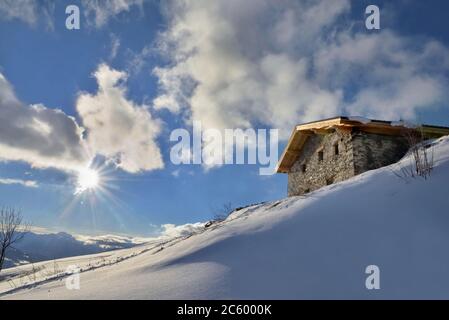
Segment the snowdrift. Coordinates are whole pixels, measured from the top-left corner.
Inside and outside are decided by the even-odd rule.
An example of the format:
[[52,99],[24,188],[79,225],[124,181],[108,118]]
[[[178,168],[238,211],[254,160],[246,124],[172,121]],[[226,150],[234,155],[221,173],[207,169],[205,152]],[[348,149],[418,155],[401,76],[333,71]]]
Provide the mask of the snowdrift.
[[[351,298],[360,299],[449,298],[449,143],[449,137],[444,137],[434,143],[435,168],[430,179],[397,177],[401,166],[410,166],[410,158],[406,157],[398,164],[365,173],[350,180],[321,189],[304,197],[295,197],[251,207],[234,212],[226,221],[211,226],[202,232],[174,241],[148,244],[135,248],[117,251],[129,258],[81,273],[81,290],[67,290],[64,281],[45,280],[34,286],[26,286],[19,290],[3,294],[1,298],[16,299],[259,299],[342,299]],[[380,269],[380,290],[367,290],[365,268],[370,265],[377,265]]]

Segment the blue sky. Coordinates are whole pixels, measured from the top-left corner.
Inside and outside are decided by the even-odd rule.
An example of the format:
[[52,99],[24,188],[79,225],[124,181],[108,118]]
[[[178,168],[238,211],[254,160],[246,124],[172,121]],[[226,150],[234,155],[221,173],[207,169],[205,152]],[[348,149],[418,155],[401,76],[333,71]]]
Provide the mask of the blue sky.
[[[170,1],[132,0],[121,3],[111,0],[98,5],[96,1],[0,1],[0,72],[5,80],[0,95],[14,94],[26,119],[38,119],[53,130],[47,141],[55,142],[54,150],[46,150],[44,145],[18,144],[7,134],[0,138],[0,205],[20,207],[28,221],[39,226],[82,233],[114,232],[127,234],[150,235],[157,233],[162,224],[182,224],[210,219],[216,209],[228,202],[238,206],[286,197],[287,180],[285,175],[259,176],[258,165],[231,165],[208,169],[198,165],[175,166],[170,161],[170,132],[177,128],[190,128],[190,120],[200,120],[208,128],[278,128],[281,132],[280,153],[294,124],[340,114],[365,116],[391,120],[406,119],[412,121],[443,125],[449,125],[448,97],[446,91],[449,73],[449,30],[446,17],[449,6],[446,1],[348,1],[284,1],[281,5],[269,0],[249,1],[242,5],[235,1]],[[71,166],[80,158],[67,156],[76,154],[77,143],[87,143],[94,152],[95,163],[105,166],[103,183],[109,191],[107,198],[87,193],[75,197],[76,177]],[[381,9],[381,31],[368,31],[364,26],[364,9],[369,4],[377,4]],[[122,106],[128,110],[124,117],[133,132],[121,131],[112,124],[95,125],[100,120],[89,112],[94,104],[106,123],[109,118],[120,119]],[[68,4],[77,4],[81,11],[81,30],[67,30],[65,9]],[[58,125],[58,120],[86,130],[82,141],[76,141],[66,125]],[[132,141],[147,142],[149,147],[134,151]],[[37,111],[28,112],[35,103],[45,109],[45,117]],[[0,111],[0,126],[16,120],[3,117]],[[24,137],[28,133],[16,131],[8,134]],[[59,139],[67,149],[59,154]],[[100,76],[107,83],[99,90]],[[116,135],[125,142],[120,144],[112,138]],[[63,114],[53,115],[53,109],[61,109]],[[22,130],[18,124],[10,130]],[[107,104],[118,106],[109,110]],[[122,166],[117,168],[119,156]]]

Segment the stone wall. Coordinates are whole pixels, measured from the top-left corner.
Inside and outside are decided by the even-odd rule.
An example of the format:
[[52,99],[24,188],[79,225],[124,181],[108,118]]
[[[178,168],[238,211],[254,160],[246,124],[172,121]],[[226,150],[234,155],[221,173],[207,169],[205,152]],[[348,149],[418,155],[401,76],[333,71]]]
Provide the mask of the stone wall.
[[[291,196],[304,194],[330,184],[348,179],[354,175],[352,140],[351,134],[347,132],[335,131],[333,133],[322,135],[316,134],[309,137],[305,144],[300,156],[290,170],[288,174],[288,195]],[[319,160],[319,151],[323,152],[323,159]],[[338,146],[338,156],[336,153],[335,146]]]
[[375,169],[392,164],[400,160],[408,151],[408,144],[405,138],[400,136],[394,136],[373,134],[362,132],[354,132],[353,135],[354,162],[355,174],[359,174],[369,170]]
[[[355,131],[350,132],[337,130],[331,133],[321,135],[317,134],[310,136],[306,142],[300,155],[288,173],[288,195],[292,196],[305,194],[327,185],[342,181],[369,170],[376,169],[396,162],[402,158],[408,150],[408,145],[405,138],[398,136],[381,135]],[[338,154],[336,154],[335,146],[338,146]],[[322,159],[320,159],[320,152],[322,152]]]

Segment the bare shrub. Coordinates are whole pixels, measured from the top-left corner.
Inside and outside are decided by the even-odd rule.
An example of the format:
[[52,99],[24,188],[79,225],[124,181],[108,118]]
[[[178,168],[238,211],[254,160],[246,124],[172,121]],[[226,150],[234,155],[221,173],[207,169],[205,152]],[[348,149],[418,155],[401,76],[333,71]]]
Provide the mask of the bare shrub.
[[433,145],[426,143],[426,139],[421,129],[416,129],[414,130],[410,130],[404,131],[403,135],[408,143],[409,149],[409,153],[411,156],[411,166],[408,168],[401,168],[402,174],[407,176],[414,177],[422,177],[425,179],[429,178],[434,167],[434,154]]
[[224,221],[234,210],[234,209],[231,202],[226,202],[228,203],[225,203],[220,207],[214,210],[214,221]]

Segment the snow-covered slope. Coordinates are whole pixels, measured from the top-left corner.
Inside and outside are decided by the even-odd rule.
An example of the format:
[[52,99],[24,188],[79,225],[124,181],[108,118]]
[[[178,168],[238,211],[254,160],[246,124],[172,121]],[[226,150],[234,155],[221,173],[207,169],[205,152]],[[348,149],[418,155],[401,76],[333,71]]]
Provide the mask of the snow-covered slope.
[[[381,298],[449,298],[449,137],[439,139],[435,146],[435,169],[429,180],[398,177],[393,171],[410,163],[406,157],[399,164],[366,173],[344,182],[324,188],[305,197],[297,197],[242,209],[232,214],[225,222],[213,225],[203,231],[187,238],[165,243],[154,243],[115,252],[120,257],[127,258],[81,273],[81,290],[67,290],[64,281],[46,281],[35,287],[16,291],[1,298],[25,299],[46,298],[55,299],[109,299],[113,298],[128,299],[176,299],[181,298],[194,299],[241,298],[247,299],[346,298],[376,299]],[[380,269],[380,290],[367,290],[365,268],[369,265],[377,265]]]

